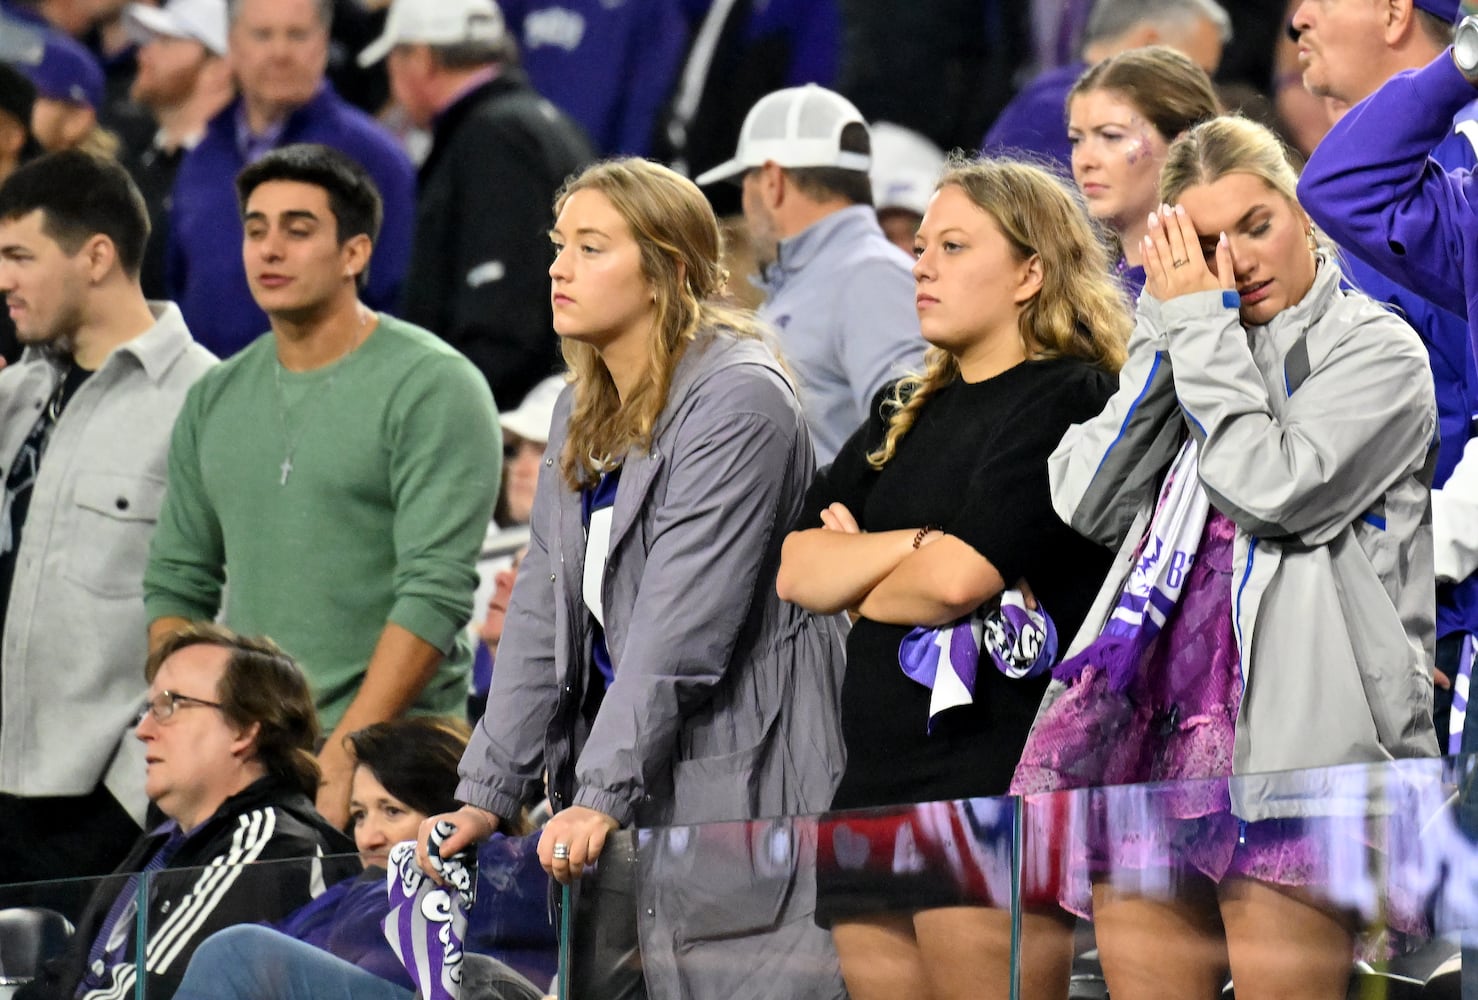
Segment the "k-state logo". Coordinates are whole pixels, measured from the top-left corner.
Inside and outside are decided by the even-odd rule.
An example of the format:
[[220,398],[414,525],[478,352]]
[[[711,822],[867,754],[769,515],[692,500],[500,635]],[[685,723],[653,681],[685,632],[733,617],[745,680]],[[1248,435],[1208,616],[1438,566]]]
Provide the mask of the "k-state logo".
[[551,7],[532,12],[525,18],[523,28],[523,44],[525,48],[532,49],[549,46],[573,51],[581,44],[586,28],[586,21],[582,14],[565,7]]

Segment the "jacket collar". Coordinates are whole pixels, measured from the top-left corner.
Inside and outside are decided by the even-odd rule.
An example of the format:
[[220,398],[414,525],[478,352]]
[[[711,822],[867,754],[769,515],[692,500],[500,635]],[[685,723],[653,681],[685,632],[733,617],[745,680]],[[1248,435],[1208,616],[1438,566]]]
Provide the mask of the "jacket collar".
[[793,236],[779,241],[775,262],[765,267],[755,283],[771,294],[783,286],[790,276],[804,269],[826,248],[835,244],[845,245],[869,232],[881,233],[874,209],[866,205],[853,205],[832,213]]
[[155,323],[141,335],[115,349],[109,360],[116,355],[131,357],[136,361],[151,381],[159,383],[176,360],[193,341],[179,308],[172,302],[149,302],[149,307],[155,318]]
[[467,118],[485,101],[513,92],[528,90],[530,86],[523,72],[511,67],[504,67],[497,75],[467,90],[436,115],[432,123],[432,143],[430,151],[419,169],[419,175],[423,178],[429,175],[434,165],[440,158],[450,138]]
[[[140,335],[118,346],[105,359],[99,371],[108,371],[120,364],[136,363],[151,381],[157,383],[164,377],[175,361],[193,341],[178,306],[169,301],[150,301],[148,305],[155,318],[155,323]],[[44,356],[37,347],[27,347],[22,360],[40,359]]]
[[1344,277],[1336,258],[1322,249],[1317,255],[1317,268],[1312,287],[1299,302],[1283,310],[1264,326],[1249,328],[1249,335],[1256,331],[1269,337],[1280,351],[1286,351],[1304,333],[1318,321],[1331,306],[1340,289]]
[[715,373],[742,365],[759,365],[777,373],[789,383],[788,378],[761,340],[735,338],[725,332],[700,333],[684,354],[670,382],[667,401],[654,427],[650,449],[644,452],[633,448],[622,463],[621,481],[613,511],[609,549],[614,552],[639,519],[649,493],[665,461],[663,435],[683,406],[688,396],[704,381]]
[[299,788],[274,775],[266,775],[224,800],[211,816],[189,833],[183,853],[196,845],[211,843],[224,827],[232,823],[237,816],[257,808],[268,806],[281,810],[308,826],[317,830],[331,849],[328,853],[352,853],[355,847],[343,833],[335,829],[317,813],[313,803]]
[[[325,79],[307,102],[294,110],[281,122],[278,140],[274,147],[290,144],[313,122],[321,120],[342,102],[331,84]],[[239,95],[212,119],[210,129],[218,132],[239,152],[236,136],[238,116],[244,113],[243,97]]]

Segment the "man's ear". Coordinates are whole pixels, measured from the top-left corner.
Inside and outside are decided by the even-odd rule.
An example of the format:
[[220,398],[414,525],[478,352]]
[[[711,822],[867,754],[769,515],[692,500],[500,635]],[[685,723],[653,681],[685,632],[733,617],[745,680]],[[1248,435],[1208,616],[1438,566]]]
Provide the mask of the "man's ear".
[[1401,42],[1412,30],[1416,30],[1416,9],[1413,0],[1381,0],[1379,14],[1383,39],[1388,46],[1393,46]]
[[345,268],[344,276],[356,281],[358,277],[369,265],[373,249],[372,241],[366,234],[359,234],[352,237],[342,245],[341,250]]
[[104,278],[118,262],[117,249],[111,238],[104,234],[98,233],[88,238],[77,255],[83,259],[90,283],[96,284]]
[[255,755],[256,742],[261,730],[260,722],[253,722],[247,726],[239,730],[231,745],[232,753],[247,758]]
[[760,191],[764,206],[772,211],[782,205],[789,191],[789,181],[784,169],[773,161],[768,161],[761,167],[760,184]]

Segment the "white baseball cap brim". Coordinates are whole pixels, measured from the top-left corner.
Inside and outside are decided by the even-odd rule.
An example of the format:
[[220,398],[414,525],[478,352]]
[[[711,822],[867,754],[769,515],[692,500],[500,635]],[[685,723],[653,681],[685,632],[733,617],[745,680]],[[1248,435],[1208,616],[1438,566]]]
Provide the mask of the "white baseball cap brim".
[[841,95],[814,84],[774,91],[760,99],[748,113],[741,129],[735,156],[699,175],[694,182],[701,186],[732,179],[771,160],[784,168],[829,167],[867,172],[872,160],[869,154],[841,149],[843,131],[852,124],[867,126],[857,107]]
[[125,23],[130,35],[136,43],[143,44],[157,36],[195,39],[215,55],[224,56],[227,51],[227,17],[225,0],[174,0],[163,7],[155,7],[147,4],[131,3],[125,10]]

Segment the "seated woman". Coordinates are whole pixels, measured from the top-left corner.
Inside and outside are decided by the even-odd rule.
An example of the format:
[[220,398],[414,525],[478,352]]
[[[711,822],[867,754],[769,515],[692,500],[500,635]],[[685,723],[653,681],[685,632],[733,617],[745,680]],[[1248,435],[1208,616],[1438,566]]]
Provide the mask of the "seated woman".
[[1329,897],[1330,836],[1345,836],[1291,780],[1261,779],[1260,794],[1232,804],[1226,784],[1188,781],[1435,754],[1430,663],[1434,634],[1432,538],[1427,499],[1436,412],[1425,349],[1405,322],[1342,284],[1341,269],[1295,198],[1295,173],[1277,137],[1249,120],[1223,116],[1193,127],[1171,146],[1142,248],[1148,278],[1119,391],[1099,416],[1071,430],[1051,458],[1053,503],[1075,529],[1106,543],[1121,544],[1121,559],[1057,678],[1067,684],[1038,718],[1012,785],[1015,793],[1152,781],[1186,782],[1134,817],[1097,797],[1073,906],[1081,912],[1089,890],[1103,970],[1114,998],[1218,996],[1229,968],[1239,997],[1344,998],[1353,948],[1354,916]]
[[1116,269],[1126,293],[1136,300],[1145,282],[1142,248],[1147,216],[1159,204],[1158,179],[1170,143],[1187,128],[1216,115],[1220,107],[1206,72],[1180,52],[1162,45],[1131,49],[1097,63],[1084,72],[1070,90],[1065,107],[1073,177],[1083,195],[1090,215],[1108,228],[1116,240],[1120,254]]
[[[1012,677],[989,666],[996,650],[979,656],[970,700],[936,711],[940,687],[901,667],[922,631],[955,630],[943,645],[954,650],[973,632],[976,651],[991,628],[975,616],[1024,577],[1056,627],[1071,633],[1086,614],[1111,553],[1070,530],[1051,509],[1046,459],[1069,426],[1095,415],[1112,393],[1131,320],[1090,223],[1066,186],[1041,168],[1006,160],[954,164],[941,179],[917,233],[915,274],[921,329],[930,346],[925,371],[883,389],[868,420],[813,482],[796,529],[786,540],[777,584],[780,595],[818,613],[851,610],[859,617],[849,635],[840,711],[848,762],[831,808],[835,810],[1004,794],[1048,678]],[[853,1000],[901,996],[945,998],[1007,995],[1011,931],[1009,913],[979,905],[1007,900],[964,898],[952,878],[886,878],[881,886],[859,886],[824,865],[818,914],[830,927]],[[1028,963],[1043,974],[1024,977],[1025,996],[1066,993],[1071,938],[1049,918],[1027,916],[1028,952],[1037,944],[1056,959]],[[894,857],[892,841],[872,845],[871,854]]]
[[[454,802],[457,766],[468,739],[468,728],[458,720],[412,717],[379,723],[348,735],[347,741],[355,760],[350,804],[352,831],[366,869],[359,878],[343,880],[273,927],[246,924],[214,934],[194,953],[176,1000],[256,1000],[263,997],[362,1000],[409,1000],[414,991],[411,979],[380,928],[390,908],[385,868],[390,847],[414,838],[424,817],[448,809]],[[520,856],[519,879],[505,891],[482,893],[471,924],[486,923],[489,910],[502,929],[491,943],[485,929],[469,926],[469,951],[484,952],[543,979],[550,978],[554,940],[547,917],[546,882],[530,843]],[[507,868],[511,842],[501,840],[484,846],[492,862]]]

